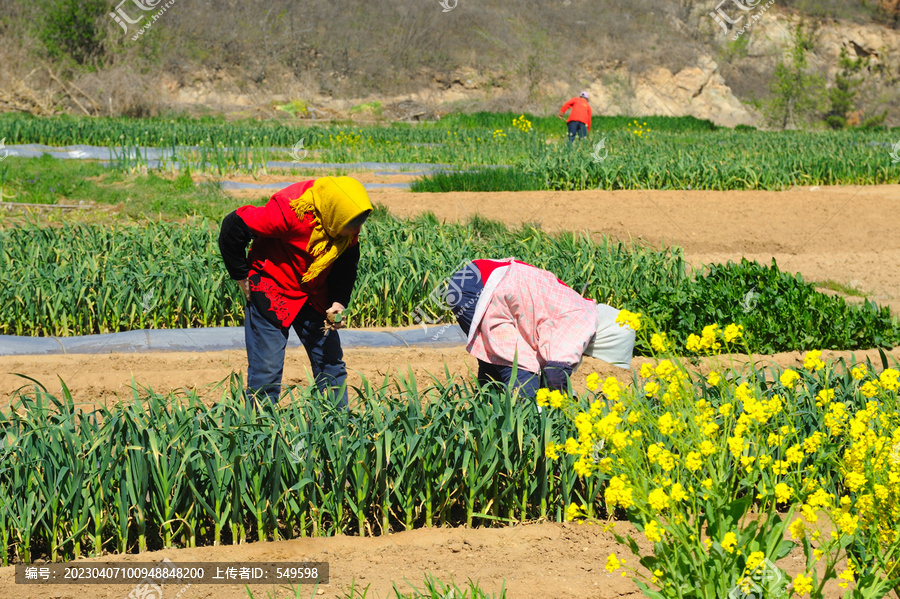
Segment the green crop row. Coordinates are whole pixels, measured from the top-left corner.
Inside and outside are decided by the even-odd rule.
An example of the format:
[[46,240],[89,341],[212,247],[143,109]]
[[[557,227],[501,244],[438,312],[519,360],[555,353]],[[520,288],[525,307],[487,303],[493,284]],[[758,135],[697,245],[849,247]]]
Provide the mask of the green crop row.
[[657,133],[641,136],[630,132],[614,131],[568,146],[561,144],[548,145],[521,159],[501,178],[495,178],[492,171],[474,170],[456,174],[437,173],[416,183],[414,190],[432,192],[469,191],[515,191],[539,188],[548,190],[625,189],[781,190],[793,186],[816,185],[851,185],[887,184],[900,182],[900,169],[892,157],[890,139],[884,134],[857,131],[840,133],[822,132],[742,133],[722,130],[703,134]]
[[[430,214],[411,220],[398,220],[379,208],[365,226],[361,239],[362,255],[356,287],[350,305],[350,326],[403,326],[421,322],[447,322],[453,318],[440,301],[442,282],[468,259],[514,257],[551,271],[586,297],[618,307],[650,314],[680,345],[701,321],[743,324],[751,350],[769,352],[815,348],[853,349],[896,345],[900,329],[888,310],[867,302],[859,306],[820,293],[797,276],[779,272],[777,267],[749,263],[721,265],[689,274],[679,250],[660,250],[571,234],[551,235],[529,225],[513,231],[500,224],[475,218],[464,224],[441,224]],[[33,335],[76,335],[151,328],[234,326],[242,324],[243,304],[237,285],[229,280],[217,250],[218,223],[202,220],[192,224],[149,223],[143,227],[72,224],[45,228],[31,225],[0,230],[0,267],[10,280],[26,283],[0,287],[0,334]],[[640,352],[649,353],[649,347],[638,346]]]
[[[379,386],[363,380],[350,411],[333,408],[333,397],[321,397],[314,387],[288,389],[279,405],[250,410],[243,401],[243,381],[236,375],[221,384],[221,396],[209,407],[193,392],[166,395],[135,389],[133,400],[85,412],[76,406],[65,384],[58,398],[37,383],[18,390],[0,411],[0,563],[29,562],[42,555],[54,561],[111,553],[338,534],[367,536],[421,527],[523,522],[532,519],[562,520],[573,502],[595,517],[612,515],[604,500],[605,474],[597,465],[602,443],[589,455],[595,474],[578,478],[573,470],[580,451],[563,450],[563,443],[583,431],[559,409],[538,410],[534,400],[521,401],[502,387],[477,388],[475,381],[434,377],[428,386],[420,389],[412,372]],[[821,390],[833,392],[831,404],[855,413],[865,405],[859,391],[862,377],[894,386],[869,360],[863,369],[843,361],[823,369],[800,369],[799,384],[785,383],[778,369],[751,366],[719,369],[725,381],[755,380],[765,392],[782,393],[777,409],[792,416],[801,436],[821,429]],[[711,401],[714,408],[730,399],[717,385],[685,369],[684,377],[669,382],[661,365],[647,374],[633,373],[633,410],[644,416],[636,421],[655,424],[671,407],[653,393],[662,393],[654,376],[679,388],[678,401],[694,397]],[[622,404],[614,403],[621,389],[614,379],[574,401],[598,418],[614,413],[618,423]],[[827,492],[839,493],[846,487],[841,475],[823,462],[816,473]],[[846,421],[834,417],[824,443],[839,445]],[[639,441],[665,445],[671,432]],[[737,461],[723,467],[726,474],[745,467]]]
[[574,428],[562,418],[539,414],[534,403],[512,400],[506,390],[475,391],[471,382],[443,380],[420,392],[412,375],[393,389],[364,382],[359,406],[350,412],[335,409],[309,389],[292,388],[288,404],[258,412],[244,406],[240,377],[233,377],[212,407],[206,407],[195,394],[162,396],[149,391],[129,402],[83,414],[66,390],[59,399],[37,386],[16,393],[0,414],[0,563],[29,562],[44,554],[52,560],[71,560],[80,555],[151,549],[352,533],[364,536],[417,527],[506,523],[541,518],[563,520],[566,506],[573,501],[596,504],[598,481],[578,481],[570,467],[552,468],[545,457],[546,442],[572,434]]
[[601,189],[781,189],[794,185],[862,184],[900,182],[900,168],[892,161],[890,132],[865,130],[774,133],[714,128],[704,121],[651,118],[639,121],[604,116],[587,140],[570,146],[563,142],[566,125],[554,117],[518,117],[480,113],[473,115],[455,115],[435,124],[384,126],[356,126],[334,125],[294,126],[281,123],[207,123],[192,121],[105,119],[40,119],[0,115],[0,135],[7,143],[90,144],[110,147],[112,166],[129,172],[148,166],[138,147],[167,147],[179,156],[160,166],[171,169],[176,161],[192,169],[219,173],[264,171],[266,160],[293,161],[289,149],[302,140],[306,154],[294,166],[301,169],[304,162],[383,162],[448,164],[461,167],[510,164],[526,175],[472,172],[462,175],[438,175],[432,179],[440,183],[421,190],[443,191],[542,188],[558,190]]
[[[148,118],[144,119],[118,118],[91,118],[64,116],[43,118],[18,113],[0,114],[0,138],[5,138],[7,144],[35,143],[59,146],[77,144],[104,146],[111,145],[136,145],[157,147],[205,145],[227,145],[261,147],[274,146],[291,147],[304,135],[308,146],[324,142],[329,137],[367,134],[380,141],[445,142],[446,131],[484,131],[490,137],[493,130],[510,130],[518,114],[480,112],[472,114],[451,114],[436,122],[371,126],[353,126],[346,123],[318,124],[293,124],[282,121],[239,121]],[[641,120],[650,128],[661,131],[702,132],[717,129],[712,123],[688,117],[646,117]],[[556,118],[524,115],[534,130],[551,135],[561,135],[566,125]],[[633,120],[627,117],[595,116],[591,124],[594,130],[626,129]]]
[[[75,335],[136,329],[240,325],[242,321],[242,297],[236,285],[229,281],[217,248],[218,223],[203,220],[189,225],[150,223],[144,226],[116,226],[73,224],[44,228],[33,225],[0,230],[0,265],[13,281],[28,281],[24,284],[0,287],[0,333],[23,335]],[[499,224],[476,219],[465,225],[441,224],[431,215],[413,220],[398,220],[379,209],[363,229],[362,258],[350,315],[352,326],[395,326],[412,324],[419,304],[437,319],[449,313],[426,298],[462,261],[481,256],[498,257],[517,256],[551,270],[612,302],[626,302],[642,287],[675,283],[683,274],[684,264],[678,252],[659,252],[605,240],[599,244],[575,235],[554,236],[530,227],[512,232]]]

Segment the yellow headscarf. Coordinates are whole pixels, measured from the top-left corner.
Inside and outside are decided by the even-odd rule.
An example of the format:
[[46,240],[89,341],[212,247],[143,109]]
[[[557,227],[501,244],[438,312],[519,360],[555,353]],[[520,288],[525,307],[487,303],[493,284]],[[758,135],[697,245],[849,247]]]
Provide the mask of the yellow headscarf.
[[314,258],[301,281],[307,282],[315,278],[338,258],[350,245],[352,237],[338,237],[339,232],[352,221],[366,211],[372,210],[372,205],[362,184],[350,177],[324,177],[316,179],[311,187],[298,198],[291,201],[290,206],[300,218],[309,211],[315,215],[316,226],[310,236],[307,250]]

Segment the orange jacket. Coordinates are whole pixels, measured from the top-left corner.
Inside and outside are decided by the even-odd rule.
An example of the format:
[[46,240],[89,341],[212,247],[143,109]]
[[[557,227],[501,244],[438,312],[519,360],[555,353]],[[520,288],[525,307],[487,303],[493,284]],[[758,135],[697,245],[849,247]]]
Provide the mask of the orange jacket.
[[588,132],[590,132],[592,112],[589,104],[587,100],[581,97],[574,97],[565,103],[560,110],[560,115],[562,115],[571,108],[571,112],[566,122],[578,121],[586,124]]

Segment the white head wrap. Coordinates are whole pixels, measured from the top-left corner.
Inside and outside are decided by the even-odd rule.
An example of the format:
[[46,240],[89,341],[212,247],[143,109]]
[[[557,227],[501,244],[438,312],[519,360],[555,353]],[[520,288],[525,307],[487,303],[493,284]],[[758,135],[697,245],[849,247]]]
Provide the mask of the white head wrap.
[[635,342],[635,332],[629,327],[620,325],[615,322],[620,310],[604,304],[597,303],[598,325],[596,333],[587,346],[583,353],[622,368],[630,368]]

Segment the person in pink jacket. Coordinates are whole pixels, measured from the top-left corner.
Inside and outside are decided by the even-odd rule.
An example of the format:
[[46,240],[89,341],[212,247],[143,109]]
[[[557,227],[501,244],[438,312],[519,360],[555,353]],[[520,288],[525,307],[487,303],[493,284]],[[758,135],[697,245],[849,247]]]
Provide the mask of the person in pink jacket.
[[478,379],[481,385],[494,381],[510,384],[532,398],[542,386],[567,391],[569,378],[580,363],[583,355],[590,355],[624,368],[630,367],[635,338],[635,332],[614,322],[620,310],[584,298],[550,272],[511,258],[500,260],[473,260],[453,275],[445,299],[467,338],[467,351],[479,360]]

